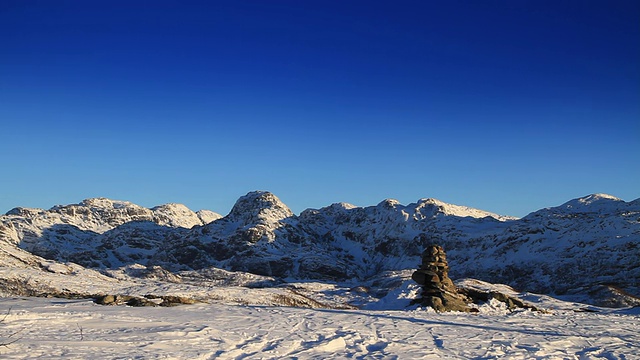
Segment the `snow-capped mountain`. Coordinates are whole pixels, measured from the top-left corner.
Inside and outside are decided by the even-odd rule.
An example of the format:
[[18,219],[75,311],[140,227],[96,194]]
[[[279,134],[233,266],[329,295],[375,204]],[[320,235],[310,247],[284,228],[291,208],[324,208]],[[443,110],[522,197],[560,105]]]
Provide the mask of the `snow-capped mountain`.
[[471,277],[482,280],[509,284],[523,290],[556,294],[586,293],[603,284],[616,286],[638,296],[640,278],[640,199],[628,202],[601,193],[569,201],[561,206],[539,210],[521,219],[501,216],[480,210],[449,204],[433,199],[422,199],[407,205],[391,199],[363,208],[340,202],[320,209],[308,209],[297,216],[273,194],[258,190],[241,197],[228,215],[223,217],[211,212],[195,213],[182,205],[170,204],[148,209],[127,202],[104,199],[88,199],[77,205],[57,206],[49,210],[15,208],[0,218],[0,245],[8,263],[29,263],[27,253],[61,262],[73,262],[86,267],[104,269],[140,264],[147,266],[160,266],[171,271],[207,269],[213,267],[283,278],[331,279],[369,278],[383,271],[417,268],[423,248],[434,242],[447,250],[452,278]]
[[63,205],[57,205],[48,210],[18,207],[9,211],[2,218],[3,222],[9,222],[15,224],[29,224],[24,226],[32,229],[43,229],[58,224],[66,224],[74,226],[82,230],[87,230],[98,233],[102,233],[125,223],[137,221],[149,221],[164,226],[190,228],[197,225],[202,225],[223,217],[206,209],[195,213],[182,204],[167,204],[148,209],[126,201],[111,200],[104,198],[92,198],[84,200],[80,204]]
[[[91,259],[95,258],[94,254],[100,254],[103,243],[102,239],[108,239],[115,236],[111,231],[118,228],[114,233],[125,235],[131,228],[135,229],[127,241],[135,242],[138,234],[143,233],[154,238],[156,243],[165,238],[170,229],[188,228],[214,221],[222,216],[206,209],[195,213],[182,204],[168,204],[148,209],[126,201],[120,201],[103,198],[85,199],[82,203],[63,206],[58,205],[48,210],[28,208],[14,208],[0,218],[0,240],[13,244],[24,250],[48,259],[76,262],[88,266],[109,265],[104,263],[82,261],[82,258]],[[155,226],[160,229],[158,233],[150,229]]]

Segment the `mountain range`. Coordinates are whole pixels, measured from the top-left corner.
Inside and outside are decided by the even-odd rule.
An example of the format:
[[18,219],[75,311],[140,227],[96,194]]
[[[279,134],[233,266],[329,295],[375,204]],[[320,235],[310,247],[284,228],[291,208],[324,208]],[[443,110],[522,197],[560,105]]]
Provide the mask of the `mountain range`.
[[507,217],[476,209],[450,204],[434,199],[421,199],[405,206],[389,198],[374,206],[358,207],[345,203],[336,203],[320,209],[307,209],[297,216],[271,192],[255,191],[240,198],[226,217],[206,210],[195,212],[180,204],[168,204],[148,209],[129,202],[97,198],[85,200],[78,204],[58,206],[48,209],[15,208],[0,217],[0,268],[42,268],[42,258],[61,264],[71,263],[104,272],[137,264],[170,272],[218,269],[255,274],[280,279],[305,279],[329,281],[365,280],[384,272],[417,268],[422,250],[429,244],[440,244],[447,251],[452,278],[473,278],[489,282],[507,284],[523,291],[560,295],[587,294],[607,289],[638,296],[640,291],[640,199],[628,202],[609,195],[595,194],[572,200],[562,205],[538,210],[522,218]]

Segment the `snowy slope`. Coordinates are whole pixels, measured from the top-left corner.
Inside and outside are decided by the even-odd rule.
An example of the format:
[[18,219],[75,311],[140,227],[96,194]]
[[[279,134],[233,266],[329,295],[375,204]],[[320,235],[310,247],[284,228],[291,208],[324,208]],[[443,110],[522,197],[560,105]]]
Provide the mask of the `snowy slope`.
[[[0,313],[7,315],[0,323],[0,343],[11,343],[0,347],[0,357],[8,359],[39,358],[43,359],[104,357],[111,358],[277,359],[284,358],[312,359],[323,358],[461,358],[513,358],[536,359],[575,358],[584,359],[607,358],[632,359],[640,350],[640,337],[635,329],[640,323],[638,307],[615,310],[562,301],[543,295],[520,293],[505,285],[494,285],[469,278],[456,283],[460,286],[502,292],[519,298],[548,311],[542,313],[525,310],[510,311],[501,303],[491,301],[478,306],[479,313],[440,313],[410,305],[418,286],[408,278],[411,271],[382,273],[370,281],[350,284],[334,284],[319,282],[282,283],[252,275],[209,269],[200,273],[186,272],[166,277],[157,269],[134,266],[102,273],[72,264],[62,264],[41,259],[38,268],[0,268],[1,289],[10,293],[0,292]],[[63,300],[42,298],[55,286],[71,294],[177,295],[197,299],[203,303],[173,307],[134,307],[97,305],[88,299]],[[14,297],[16,288],[42,291]],[[219,282],[235,278],[236,284]],[[31,298],[23,296],[38,294],[41,298]],[[358,304],[360,309],[345,304]]]
[[7,359],[107,358],[112,359],[419,359],[635,359],[640,351],[640,336],[636,330],[640,321],[638,310],[619,310],[596,313],[565,311],[555,311],[549,314],[526,312],[508,313],[492,307],[477,315],[458,313],[439,314],[426,310],[394,311],[338,310],[254,306],[230,306],[219,304],[200,304],[167,308],[137,308],[96,305],[86,300],[14,298],[0,300],[0,310],[9,314],[0,326],[0,338],[16,333],[13,344],[0,348],[0,357]]

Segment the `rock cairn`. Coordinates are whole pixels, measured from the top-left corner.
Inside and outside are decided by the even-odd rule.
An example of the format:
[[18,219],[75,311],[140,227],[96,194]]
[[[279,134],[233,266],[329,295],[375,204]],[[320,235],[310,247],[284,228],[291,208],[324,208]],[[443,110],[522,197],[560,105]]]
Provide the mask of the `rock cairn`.
[[457,288],[448,276],[449,268],[443,248],[437,245],[430,245],[422,254],[421,266],[412,275],[412,279],[422,286],[422,291],[419,297],[411,303],[431,307],[439,312],[451,311],[472,312],[479,312],[477,308],[470,306],[472,303],[478,305],[494,299],[505,304],[508,310],[512,311],[519,308],[545,312],[545,310],[524,302],[516,297],[496,291],[484,290],[469,288]]
[[420,267],[412,275],[412,279],[422,286],[421,297],[413,301],[423,306],[429,306],[439,312],[450,311],[458,311],[469,312],[475,310],[468,306],[469,300],[467,297],[459,293],[457,288],[448,276],[449,268],[443,248],[437,245],[430,245],[422,254],[422,261]]

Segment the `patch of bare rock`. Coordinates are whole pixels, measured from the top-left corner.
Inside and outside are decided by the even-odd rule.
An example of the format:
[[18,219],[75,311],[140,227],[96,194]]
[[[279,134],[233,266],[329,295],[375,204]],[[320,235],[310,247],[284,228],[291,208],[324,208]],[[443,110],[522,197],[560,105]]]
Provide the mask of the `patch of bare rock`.
[[124,295],[99,295],[94,298],[95,303],[102,305],[125,305],[137,307],[150,306],[160,306],[167,307],[186,304],[193,304],[199,301],[189,298],[177,296],[164,296],[146,295],[143,297]]

